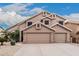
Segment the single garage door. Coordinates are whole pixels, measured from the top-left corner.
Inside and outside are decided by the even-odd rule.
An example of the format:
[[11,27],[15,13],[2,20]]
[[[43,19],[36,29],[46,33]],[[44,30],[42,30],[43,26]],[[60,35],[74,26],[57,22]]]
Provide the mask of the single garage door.
[[66,41],[67,35],[66,33],[55,33],[55,42],[60,43],[64,43]]
[[26,38],[28,44],[29,43],[49,43],[50,39],[50,34],[46,33],[48,34],[44,33],[46,34],[42,33],[30,33],[32,34],[27,34],[27,40]]

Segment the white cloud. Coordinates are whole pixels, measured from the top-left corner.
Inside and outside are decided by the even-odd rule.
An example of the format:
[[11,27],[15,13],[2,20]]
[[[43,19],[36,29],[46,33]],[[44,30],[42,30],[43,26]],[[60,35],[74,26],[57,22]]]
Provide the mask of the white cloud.
[[69,15],[68,15],[63,16],[65,17],[72,20],[79,20],[79,13],[73,13]]
[[34,8],[30,11],[33,12],[38,12],[36,13],[43,11],[43,9],[41,8]]
[[11,12],[0,12],[0,23],[4,23],[9,26],[11,26],[22,21],[27,19],[28,18],[29,18],[29,16],[27,17],[19,15],[20,14],[15,14],[17,13],[13,11]]
[[39,13],[43,11],[45,11],[41,8],[36,7],[32,9],[27,12],[27,14],[33,15],[34,14]]
[[[36,13],[38,13],[44,10],[42,9],[46,7],[46,6],[39,7],[35,7],[31,9],[30,9],[27,7],[34,5],[31,3],[24,3],[22,4],[14,4],[8,5],[2,8],[3,10],[3,11],[7,12],[8,10],[9,12],[13,11],[21,15],[32,15]],[[0,8],[0,10],[1,10],[1,9]]]
[[32,15],[40,12],[43,11],[44,5],[42,9],[42,7],[37,7],[30,9],[27,7],[32,5],[34,4],[12,4],[10,5],[5,6],[1,8],[0,9],[0,21],[1,25],[2,23],[7,25],[10,26],[11,26],[24,20],[25,20],[31,16],[29,16],[25,17],[27,16],[21,16],[23,15],[27,15],[25,14],[30,15]]
[[4,12],[5,11],[9,11],[9,12],[13,11],[19,14],[23,14],[21,13],[26,11],[27,12],[28,11],[27,7],[33,5],[33,4],[28,3],[30,4],[27,3],[25,4],[13,4],[6,6],[2,8]]

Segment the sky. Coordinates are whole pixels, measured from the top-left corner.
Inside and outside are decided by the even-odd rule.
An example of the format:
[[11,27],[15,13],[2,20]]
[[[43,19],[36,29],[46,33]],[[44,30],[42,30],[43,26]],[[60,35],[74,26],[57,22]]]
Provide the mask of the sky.
[[47,11],[53,13],[55,13],[64,17],[69,18],[67,19],[79,20],[79,3],[0,3],[0,26],[4,28],[5,29],[9,28],[9,27],[14,25],[15,24],[27,19],[35,14],[36,14],[42,11]]

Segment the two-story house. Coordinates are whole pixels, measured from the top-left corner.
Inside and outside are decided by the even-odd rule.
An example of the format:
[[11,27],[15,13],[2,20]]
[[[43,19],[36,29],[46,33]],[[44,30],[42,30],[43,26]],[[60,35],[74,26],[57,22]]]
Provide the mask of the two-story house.
[[20,30],[20,41],[24,43],[56,43],[54,42],[60,43],[71,42],[70,35],[70,34],[72,30],[64,26],[63,23],[66,19],[58,15],[49,13],[50,12],[42,12],[38,14],[33,16],[34,17],[32,17],[28,19],[13,26],[7,29],[7,31],[11,31],[10,32],[17,30],[17,29]]

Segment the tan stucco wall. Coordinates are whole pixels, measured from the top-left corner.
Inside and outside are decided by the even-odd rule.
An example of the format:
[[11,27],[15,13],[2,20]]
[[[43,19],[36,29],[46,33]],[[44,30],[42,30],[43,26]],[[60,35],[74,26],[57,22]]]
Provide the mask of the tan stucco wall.
[[75,36],[75,34],[78,30],[79,29],[79,25],[77,24],[71,23],[68,23],[64,24],[64,25],[72,30],[71,35],[74,36]]
[[22,30],[26,28],[26,22],[22,23],[24,24],[19,25],[19,30]]
[[35,25],[31,27],[27,30],[23,32],[52,32],[54,30],[50,31],[52,30],[46,28],[42,26],[41,25],[41,30],[36,30],[36,26]]

